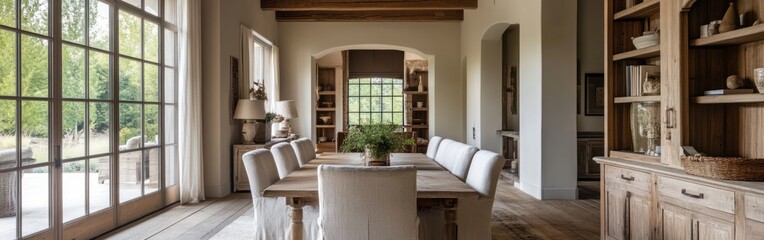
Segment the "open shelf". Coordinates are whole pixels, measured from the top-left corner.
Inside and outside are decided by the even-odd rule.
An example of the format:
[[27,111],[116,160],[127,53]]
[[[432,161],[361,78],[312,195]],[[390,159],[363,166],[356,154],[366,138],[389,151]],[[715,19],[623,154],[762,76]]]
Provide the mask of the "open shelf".
[[316,128],[335,128],[335,125],[316,125]]
[[764,94],[753,93],[751,94],[736,94],[728,95],[706,96],[700,96],[693,98],[693,102],[700,104],[714,104],[737,103],[760,103],[764,102]]
[[336,108],[316,108],[316,111],[336,111]]
[[336,95],[336,92],[334,91],[321,91],[317,94],[322,95]]
[[428,125],[416,124],[414,125],[404,125],[404,127],[412,128],[417,129],[427,128],[429,127]]
[[613,15],[614,20],[623,20],[630,19],[643,18],[655,14],[659,13],[660,7],[659,9],[660,4],[660,0],[646,0],[641,3],[627,9],[618,12]]
[[428,111],[428,108],[426,107],[422,107],[424,108],[412,108],[412,111]]
[[657,45],[649,47],[630,51],[613,55],[613,61],[617,61],[629,59],[643,59],[655,57],[660,56],[660,45]]
[[614,103],[619,104],[625,103],[642,102],[652,102],[661,101],[661,96],[659,95],[655,95],[657,96],[639,96],[619,97],[615,97],[614,99]]
[[403,91],[403,94],[420,95],[426,95],[429,93],[426,91],[421,92],[417,91]]
[[698,47],[709,46],[715,46],[734,45],[747,43],[762,40],[764,40],[764,24],[761,24],[753,26],[739,29],[728,32],[718,34],[703,38],[700,38],[690,41],[690,46]]
[[609,156],[609,157],[616,158],[632,160],[647,162],[654,163],[660,163],[660,157],[656,156],[650,156],[640,153],[625,151],[619,151],[611,150]]

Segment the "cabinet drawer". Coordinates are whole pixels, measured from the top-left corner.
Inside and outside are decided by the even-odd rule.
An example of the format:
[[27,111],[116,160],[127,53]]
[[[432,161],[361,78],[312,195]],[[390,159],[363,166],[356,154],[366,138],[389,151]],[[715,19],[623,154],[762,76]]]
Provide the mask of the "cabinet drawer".
[[651,191],[652,181],[651,174],[639,171],[622,168],[606,165],[605,172],[606,178],[606,183],[618,183],[627,186],[631,189],[637,189],[649,192]]
[[764,196],[760,195],[750,194],[745,194],[745,212],[747,218],[761,222],[764,222]]
[[705,207],[732,214],[734,214],[734,192],[713,187],[711,187],[677,179],[660,176],[658,178],[658,194],[662,197],[670,197],[682,201],[683,204],[688,204],[684,207]]

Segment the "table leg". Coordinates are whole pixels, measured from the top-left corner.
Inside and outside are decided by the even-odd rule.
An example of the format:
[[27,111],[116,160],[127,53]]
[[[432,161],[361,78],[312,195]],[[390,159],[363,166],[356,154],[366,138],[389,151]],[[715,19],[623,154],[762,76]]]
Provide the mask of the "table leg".
[[450,240],[454,240],[458,239],[458,227],[456,223],[457,215],[456,210],[457,212],[457,199],[444,199],[443,203],[445,220],[446,224],[446,239]]
[[303,230],[303,225],[302,221],[303,215],[303,210],[302,208],[304,204],[300,198],[287,198],[287,203],[291,208],[291,225],[290,223],[291,239],[294,240],[302,240]]

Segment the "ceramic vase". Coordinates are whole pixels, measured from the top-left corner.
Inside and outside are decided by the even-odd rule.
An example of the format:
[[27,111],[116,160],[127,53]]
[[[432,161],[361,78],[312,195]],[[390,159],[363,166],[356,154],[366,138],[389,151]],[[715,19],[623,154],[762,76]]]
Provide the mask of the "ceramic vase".
[[644,79],[642,89],[643,95],[648,96],[660,95],[661,93],[660,84],[661,86],[660,80],[657,76],[652,76],[648,74]]
[[757,88],[759,92],[760,93],[764,94],[764,68],[758,68],[754,70],[754,81]]
[[419,92],[423,92],[424,90],[424,88],[421,76],[419,76],[418,79],[418,90]]
[[733,2],[731,2],[725,14],[719,27],[719,33],[722,33],[731,31],[737,29],[739,26],[739,16],[737,12],[736,8]]

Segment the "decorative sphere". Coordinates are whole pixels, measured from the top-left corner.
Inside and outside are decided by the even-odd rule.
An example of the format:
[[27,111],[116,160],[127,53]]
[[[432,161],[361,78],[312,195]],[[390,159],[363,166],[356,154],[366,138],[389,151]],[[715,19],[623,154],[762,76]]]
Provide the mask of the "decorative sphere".
[[735,75],[732,75],[727,78],[726,83],[727,88],[731,89],[735,89],[739,88],[743,86],[743,82],[742,81],[739,77]]

